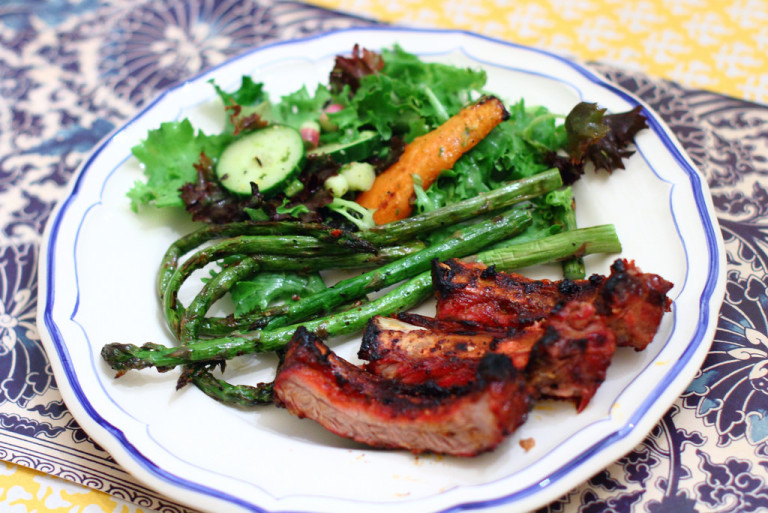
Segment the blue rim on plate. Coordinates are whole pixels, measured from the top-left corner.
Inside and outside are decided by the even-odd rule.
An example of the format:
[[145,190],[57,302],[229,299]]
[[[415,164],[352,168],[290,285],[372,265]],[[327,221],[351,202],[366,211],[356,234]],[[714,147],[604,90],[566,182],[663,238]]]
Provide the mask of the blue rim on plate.
[[[722,243],[706,185],[697,171],[656,114],[632,95],[601,78],[582,66],[552,53],[461,31],[388,28],[352,28],[293,41],[281,42],[255,49],[163,93],[122,127],[103,140],[83,164],[71,184],[67,196],[58,206],[47,225],[43,255],[40,262],[41,274],[39,325],[48,351],[55,363],[57,380],[62,388],[68,387],[69,405],[74,397],[76,418],[87,431],[98,428],[112,440],[94,437],[97,441],[117,454],[113,454],[123,465],[130,466],[139,478],[149,483],[160,480],[166,484],[158,487],[173,498],[185,502],[185,494],[191,492],[251,511],[273,511],[253,502],[247,498],[234,495],[166,470],[129,441],[122,429],[106,420],[92,402],[82,385],[79,367],[74,362],[54,311],[56,301],[57,251],[62,249],[61,234],[65,216],[76,201],[95,161],[104,150],[114,143],[115,137],[149,112],[169,94],[214,73],[219,69],[247,59],[253,55],[292,45],[304,45],[311,41],[334,37],[340,34],[361,34],[360,40],[365,40],[366,34],[389,34],[396,40],[409,34],[428,34],[435,37],[460,37],[469,40],[480,40],[540,55],[566,65],[592,83],[618,96],[632,106],[642,106],[650,127],[676,164],[687,176],[708,253],[706,275],[698,302],[699,319],[693,334],[679,357],[619,428],[583,449],[542,481],[502,496],[494,496],[479,500],[458,501],[449,507],[432,508],[428,511],[454,511],[472,508],[489,508],[505,504],[541,504],[554,499],[588,476],[585,471],[595,472],[608,463],[595,457],[609,447],[620,447],[624,453],[640,442],[664,411],[684,388],[703,359],[710,344],[718,310],[724,293],[724,263]],[[71,251],[75,252],[84,214],[80,221]],[[78,308],[77,303],[68,320],[73,321]],[[98,373],[102,370],[94,364],[91,368]],[[558,78],[541,73],[544,77]]]

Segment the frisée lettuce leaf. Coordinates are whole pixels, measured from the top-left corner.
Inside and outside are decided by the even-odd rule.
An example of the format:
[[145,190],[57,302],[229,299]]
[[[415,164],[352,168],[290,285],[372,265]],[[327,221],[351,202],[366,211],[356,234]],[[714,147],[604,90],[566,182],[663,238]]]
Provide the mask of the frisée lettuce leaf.
[[141,164],[147,182],[137,181],[127,194],[131,201],[131,208],[136,212],[141,205],[151,204],[157,207],[184,206],[179,190],[184,184],[196,181],[197,175],[195,167],[202,153],[216,160],[233,136],[228,133],[208,135],[200,131],[196,132],[189,119],[162,123],[159,128],[149,131],[146,138],[139,144],[133,147],[131,151]]
[[[250,197],[228,191],[220,185],[214,171],[224,148],[243,135],[269,124],[284,124],[299,130],[311,123],[320,139],[305,139],[307,147],[317,144],[344,147],[359,142],[361,131],[376,131],[383,143],[370,149],[363,159],[381,171],[393,163],[408,142],[437,128],[471,101],[485,93],[486,75],[484,71],[423,60],[396,45],[377,53],[355,46],[351,56],[338,56],[328,84],[320,84],[311,89],[303,85],[273,103],[262,83],[244,75],[238,89],[230,92],[212,83],[229,117],[220,134],[209,135],[195,129],[187,119],[162,124],[131,150],[142,166],[147,181],[137,181],[128,194],[134,211],[143,205],[186,207],[196,221],[219,223],[254,217],[276,220],[290,218],[312,221],[333,220],[363,229],[371,224],[369,213],[355,210],[353,192],[334,199],[323,186],[325,180],[339,171],[332,159],[308,158],[294,190],[286,188],[267,202],[253,186]],[[611,171],[633,152],[626,147],[645,123],[639,108],[623,114],[608,114],[594,104],[580,103],[566,116],[552,113],[542,106],[529,107],[521,100],[509,106],[509,117],[455,163],[453,169],[447,170],[425,191],[417,187],[413,211],[423,213],[493,190],[508,181],[527,177],[556,166],[568,185],[581,176],[587,163]],[[541,220],[562,219],[553,209],[570,208],[550,199],[536,201]]]
[[343,110],[329,116],[343,134],[350,134],[359,131],[360,127],[373,127],[385,141],[396,135],[401,137],[407,142],[435,128],[449,117],[455,114],[473,98],[480,95],[486,82],[486,73],[482,70],[457,67],[442,63],[426,62],[396,45],[391,49],[383,49],[380,56],[385,63],[381,69],[359,77],[359,84],[354,93],[347,87],[347,98],[340,97],[344,104]]
[[521,100],[509,108],[510,118],[496,127],[470,151],[465,154],[459,159],[451,170],[444,171],[440,176],[423,194],[418,190],[415,205],[416,210],[421,213],[433,210],[477,195],[497,188],[505,182],[534,175],[552,167],[547,161],[546,156],[564,145],[567,137],[563,125],[557,122],[559,117],[549,112],[546,108],[541,106],[526,108],[524,101]]

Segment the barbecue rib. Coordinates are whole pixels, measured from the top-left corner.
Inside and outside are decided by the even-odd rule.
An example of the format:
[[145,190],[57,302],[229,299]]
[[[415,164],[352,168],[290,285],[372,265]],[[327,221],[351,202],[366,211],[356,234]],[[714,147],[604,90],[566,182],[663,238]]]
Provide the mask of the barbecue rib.
[[619,259],[614,262],[609,277],[594,275],[585,280],[532,280],[516,274],[497,271],[492,267],[450,259],[443,263],[434,262],[432,272],[437,302],[437,319],[445,321],[462,322],[474,325],[498,328],[523,327],[545,318],[559,305],[572,300],[594,301],[597,311],[606,318],[607,325],[615,332],[617,345],[634,347],[638,351],[643,349],[652,341],[664,312],[669,311],[671,302],[666,294],[673,285],[657,275],[643,273],[630,261]]
[[509,357],[515,369],[524,370],[528,362],[532,346],[544,333],[539,324],[509,333],[501,331],[482,331],[470,329],[457,330],[453,323],[446,323],[425,317],[409,314],[403,317],[431,326],[427,328],[389,318],[378,316],[370,320],[364,333],[358,357],[368,362],[365,367],[369,371],[380,376],[412,384],[432,382],[443,387],[463,385],[474,380],[477,362],[488,352],[503,354]]
[[604,380],[616,347],[616,340],[613,331],[607,326],[603,316],[596,314],[596,308],[592,303],[581,301],[572,301],[557,309],[548,317],[544,325],[545,333],[533,346],[526,372],[530,384],[544,397],[572,400],[579,413],[586,407]]
[[[585,408],[604,379],[616,347],[614,335],[591,302],[571,301],[558,308],[545,319],[502,337],[499,332],[448,332],[438,329],[425,329],[384,318],[373,318],[368,324],[358,356],[367,361],[366,369],[375,374],[403,382],[415,384],[432,382],[444,386],[465,384],[473,380],[473,370],[480,358],[487,353],[507,354],[517,369],[524,371],[529,384],[543,397],[571,400],[579,412]],[[421,324],[441,326],[446,322],[409,316]]]
[[667,296],[667,292],[672,288],[673,284],[657,275],[641,272],[632,261],[618,259],[611,265],[611,273],[602,286],[594,303],[598,313],[605,317],[607,326],[615,333],[617,345],[633,347],[638,351],[643,350],[653,339],[657,331],[664,313],[670,310],[671,301]]
[[302,327],[297,330],[289,343],[274,383],[275,401],[297,416],[313,419],[334,433],[375,447],[407,449],[414,453],[432,452],[461,456],[473,456],[492,449],[523,423],[532,405],[532,394],[521,373],[516,372],[508,358],[502,355],[489,354],[478,361],[474,382],[462,387],[445,388],[434,385],[409,385],[377,376],[338,357],[314,335]]
[[299,327],[288,345],[274,383],[275,402],[298,416],[311,418],[336,434],[377,447],[407,449],[415,453],[431,452],[470,457],[492,449],[524,422],[535,398],[544,397],[570,400],[582,412],[604,380],[617,344],[641,350],[653,339],[663,315],[671,303],[666,294],[673,285],[657,275],[642,273],[628,260],[615,260],[609,277],[595,275],[585,281],[532,280],[479,265],[450,260],[444,263],[433,262],[433,278],[437,299],[437,319],[404,312],[395,319],[375,317],[368,324],[358,356],[368,362],[361,368],[338,357],[316,336]]
[[433,262],[432,275],[437,302],[437,319],[470,322],[478,325],[502,328],[526,326],[546,317],[556,305],[563,301],[594,298],[604,277],[596,275],[587,280],[569,281],[533,280],[517,274],[496,271],[495,267],[476,263],[469,263],[450,258],[443,263]]

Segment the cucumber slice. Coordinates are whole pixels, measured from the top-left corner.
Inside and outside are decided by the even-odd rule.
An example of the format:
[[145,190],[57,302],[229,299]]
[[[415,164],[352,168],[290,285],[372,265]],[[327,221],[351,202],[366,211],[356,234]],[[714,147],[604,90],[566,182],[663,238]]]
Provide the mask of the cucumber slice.
[[362,131],[357,139],[353,141],[345,143],[333,143],[324,145],[309,151],[308,155],[312,156],[326,154],[330,156],[337,164],[345,164],[349,162],[361,161],[371,156],[378,147],[380,143],[380,137],[376,131]]
[[225,148],[217,164],[216,173],[221,183],[230,191],[240,194],[251,194],[251,182],[256,183],[261,193],[268,196],[282,191],[300,171],[305,159],[304,142],[299,132],[293,128],[282,125],[271,125],[239,139]]

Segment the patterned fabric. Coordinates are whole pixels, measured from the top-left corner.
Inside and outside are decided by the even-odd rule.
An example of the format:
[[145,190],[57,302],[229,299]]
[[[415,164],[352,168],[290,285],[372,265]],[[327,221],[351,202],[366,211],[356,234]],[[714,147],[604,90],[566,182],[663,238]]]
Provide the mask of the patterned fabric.
[[95,492],[91,489],[60,478],[0,461],[0,483],[2,487],[0,494],[0,511],[19,513],[42,511],[50,513],[73,513],[77,512],[98,513],[129,512],[141,513],[143,511],[132,504],[104,493]]
[[585,60],[596,60],[642,71],[652,75],[668,78],[687,86],[711,90],[750,100],[768,103],[768,3],[763,0],[651,0],[637,1],[611,0],[488,0],[480,2],[468,0],[313,0],[312,3],[393,23],[423,27],[457,28],[544,49]]
[[[134,481],[77,426],[61,400],[35,326],[37,282],[36,262],[44,223],[78,165],[97,142],[165,88],[249,48],[273,41],[371,22],[293,2],[217,0],[55,0],[9,0],[0,5],[0,459],[101,490],[146,510],[187,511]],[[650,103],[667,121],[710,184],[728,251],[728,289],[713,347],[696,379],[638,448],[541,512],[625,512],[764,511],[768,506],[768,317],[768,190],[768,108],[597,64],[598,70]],[[82,490],[60,480],[42,482],[18,466],[0,464],[0,509],[10,511],[45,511],[61,497],[69,511],[85,511]],[[121,510],[102,494],[93,494],[91,511]]]
[[[67,181],[91,148],[163,89],[254,46],[367,23],[357,19],[295,2],[219,0],[100,1],[92,0],[13,0],[0,4],[0,458],[104,491],[145,508],[172,512],[185,511],[137,483],[78,427],[59,395],[35,325],[37,293],[37,259],[43,226],[57,200],[63,196]],[[19,475],[11,474],[0,479],[0,506],[18,505],[9,494]]]

